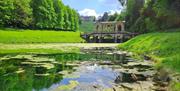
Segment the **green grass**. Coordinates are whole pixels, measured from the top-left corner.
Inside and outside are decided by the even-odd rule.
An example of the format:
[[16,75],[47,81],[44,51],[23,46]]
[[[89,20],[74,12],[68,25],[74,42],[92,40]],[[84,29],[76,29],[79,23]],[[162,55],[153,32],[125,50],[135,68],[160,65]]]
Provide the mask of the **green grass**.
[[[57,31],[44,31],[46,30],[42,31],[34,30],[35,31],[29,30],[21,30],[17,31],[17,29],[15,32],[14,29],[9,29],[7,30],[8,29],[4,30],[6,31],[0,30],[0,43],[5,43],[9,44],[16,43],[77,43],[84,42],[84,41],[80,36],[80,32],[73,32]],[[14,30],[12,31],[10,30]]]
[[83,32],[92,32],[94,29],[94,22],[92,21],[83,21],[81,25],[80,26],[80,31]]
[[174,83],[175,85],[171,88],[173,88],[172,91],[179,91],[180,87],[180,83]]
[[120,50],[121,49],[130,51],[135,53],[139,55],[147,55],[153,58],[153,60],[155,60],[157,64],[156,63],[156,67],[161,68],[161,67],[172,70],[172,71],[180,73],[180,32],[169,32],[165,33],[151,33],[138,36],[130,40],[125,43],[119,45]]

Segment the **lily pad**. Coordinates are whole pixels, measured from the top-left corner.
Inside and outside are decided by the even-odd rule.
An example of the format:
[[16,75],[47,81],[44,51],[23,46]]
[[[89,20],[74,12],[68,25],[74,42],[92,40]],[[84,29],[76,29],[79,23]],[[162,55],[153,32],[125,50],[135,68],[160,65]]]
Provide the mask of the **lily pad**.
[[25,72],[25,70],[21,68],[19,68],[18,71],[16,71],[17,74]]
[[68,85],[64,85],[60,86],[54,90],[52,91],[68,91],[73,90],[77,85],[78,87],[79,82],[75,81],[70,81]]
[[43,58],[36,58],[32,60],[29,61],[36,62],[51,62],[55,61],[55,59]]

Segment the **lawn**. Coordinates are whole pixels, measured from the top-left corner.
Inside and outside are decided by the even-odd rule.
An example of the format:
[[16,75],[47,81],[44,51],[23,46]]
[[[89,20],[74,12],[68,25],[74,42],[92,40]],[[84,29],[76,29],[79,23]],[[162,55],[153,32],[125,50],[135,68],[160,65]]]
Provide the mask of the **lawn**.
[[93,21],[83,21],[81,25],[80,26],[80,31],[83,32],[92,32],[95,28],[94,27],[95,25]]
[[23,44],[28,43],[80,43],[85,41],[80,37],[80,32],[75,32],[59,31],[47,31],[43,30],[45,31],[36,30],[32,31],[34,30],[21,30],[7,29],[9,30],[5,29],[7,30],[0,30],[0,43],[12,44],[13,42],[13,44],[18,43],[25,43]]
[[151,57],[152,59],[156,61],[156,66],[161,68],[162,67],[166,69],[170,69],[172,71],[179,72],[180,74],[180,32],[170,32],[168,33],[151,33],[138,36],[130,40],[125,43],[119,45],[120,50],[121,49],[130,51],[136,53],[134,54],[143,55],[147,55]]

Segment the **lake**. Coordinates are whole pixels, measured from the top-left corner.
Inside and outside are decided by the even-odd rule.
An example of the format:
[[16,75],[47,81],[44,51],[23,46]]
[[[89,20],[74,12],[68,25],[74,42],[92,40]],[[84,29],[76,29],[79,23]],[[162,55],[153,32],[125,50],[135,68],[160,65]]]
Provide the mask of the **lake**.
[[[153,81],[146,79],[151,79],[154,72],[151,62],[136,62],[128,53],[119,51],[114,48],[106,47],[98,47],[100,48],[82,49],[80,53],[71,53],[49,54],[9,54],[0,56],[0,85],[1,91],[114,91],[118,91],[124,89],[142,89],[151,89],[153,86]],[[138,81],[141,83],[147,85],[143,88],[140,88],[140,86],[136,86]],[[128,86],[133,85],[130,87]],[[136,88],[132,87],[135,86]]]

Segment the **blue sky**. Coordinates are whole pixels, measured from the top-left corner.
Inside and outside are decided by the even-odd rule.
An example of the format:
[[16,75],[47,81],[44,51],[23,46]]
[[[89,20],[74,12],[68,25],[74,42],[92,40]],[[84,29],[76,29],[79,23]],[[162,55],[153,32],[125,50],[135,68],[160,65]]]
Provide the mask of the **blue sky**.
[[116,12],[120,12],[121,7],[119,2],[117,1],[119,0],[61,0],[63,1],[65,5],[69,5],[71,7],[75,9],[82,15],[88,15],[92,16],[90,15],[97,16],[102,15],[103,13],[108,11],[108,12],[112,13],[112,14]]

